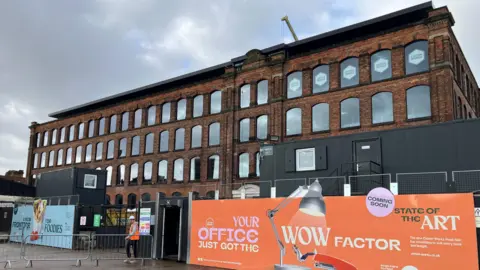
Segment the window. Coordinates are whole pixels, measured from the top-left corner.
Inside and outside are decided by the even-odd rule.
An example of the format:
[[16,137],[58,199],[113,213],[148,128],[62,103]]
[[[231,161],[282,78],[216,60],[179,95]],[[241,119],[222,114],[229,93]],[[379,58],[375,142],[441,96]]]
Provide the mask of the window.
[[75,126],[73,125],[71,125],[69,129],[69,141],[73,141],[74,140],[75,132]]
[[184,160],[182,159],[178,159],[174,161],[174,181],[183,181],[183,176],[184,164]]
[[210,114],[213,114],[220,113],[222,108],[222,95],[221,91],[216,91],[211,94],[210,105]]
[[207,178],[210,179],[219,179],[219,156],[217,155],[213,155],[208,158],[207,174]]
[[257,85],[257,104],[259,105],[268,103],[268,80],[261,80]]
[[130,167],[130,174],[129,183],[132,184],[136,184],[138,181],[138,165],[137,163],[133,163]]
[[198,125],[192,128],[191,141],[191,148],[197,148],[202,146],[202,126]]
[[287,78],[287,98],[289,99],[302,96],[302,72],[298,71],[297,72],[291,73]]
[[173,192],[172,195],[172,197],[180,197],[183,195],[179,192]]
[[240,132],[239,136],[240,142],[245,142],[249,141],[250,133],[250,120],[249,118],[245,118],[240,121]]
[[110,205],[110,197],[107,193],[105,196],[105,205]]
[[160,198],[165,198],[166,196],[166,194],[162,192],[159,192],[158,195]]
[[107,159],[113,159],[114,157],[114,152],[115,144],[114,140],[110,140],[109,142],[108,140],[107,147]]
[[123,205],[123,196],[121,194],[117,194],[115,197],[115,204],[118,205]]
[[312,171],[316,169],[315,162],[315,148],[308,148],[306,149],[296,149],[296,171]]
[[53,167],[54,165],[54,157],[55,151],[50,151],[49,154],[49,161],[48,165],[49,167]]
[[360,126],[360,112],[359,99],[357,98],[349,98],[344,100],[340,103],[341,111],[341,128],[345,128],[356,127]]
[[66,132],[66,128],[64,126],[62,129],[61,127],[60,134],[60,143],[64,143],[65,141]]
[[148,108],[147,115],[147,125],[150,126],[155,125],[156,121],[156,106],[151,106]]
[[97,142],[96,149],[96,160],[102,160],[103,156],[103,142],[99,142],[98,144]]
[[38,153],[36,153],[34,154],[33,167],[34,169],[38,168]]
[[249,154],[247,153],[241,153],[239,157],[239,177],[242,178],[247,178],[249,175]]
[[457,102],[456,106],[457,118],[458,119],[462,118],[462,105],[461,107],[462,101],[460,97],[457,97]]
[[121,127],[121,131],[125,131],[128,130],[129,124],[129,112],[125,112],[122,114]]
[[165,182],[167,181],[167,177],[168,163],[166,160],[161,160],[158,164],[158,176],[157,181],[160,182]]
[[374,53],[371,57],[371,78],[372,82],[379,81],[391,78],[392,77],[391,58],[391,51],[389,50],[384,50]]
[[105,119],[103,116],[99,121],[99,126],[98,135],[101,136],[105,134]]
[[184,149],[184,142],[185,134],[185,130],[184,128],[180,128],[175,131],[175,150],[180,150]]
[[57,164],[58,166],[63,165],[63,149],[59,149],[61,150],[58,150],[57,155]]
[[302,112],[300,108],[292,108],[286,112],[286,134],[287,136],[292,135],[297,135],[302,133]]
[[243,85],[240,89],[240,108],[246,108],[250,106],[250,85],[246,84],[247,85]]
[[94,136],[95,122],[95,120],[90,120],[88,123],[88,137],[90,138]]
[[82,161],[82,146],[78,146],[76,149],[76,154],[75,163],[81,163]]
[[312,108],[312,131],[315,132],[327,131],[330,129],[329,126],[329,104],[327,103],[321,103],[314,105]]
[[134,113],[134,128],[140,128],[142,124],[142,109],[137,109]]
[[162,123],[168,123],[170,120],[171,107],[171,103],[169,102],[164,104],[163,103],[162,110]]
[[182,99],[177,102],[177,120],[182,120],[186,119],[186,99]]
[[122,138],[121,140],[120,138],[119,145],[119,157],[126,157],[127,151],[127,140],[126,138]]
[[57,129],[54,129],[52,132],[52,145],[55,145],[57,142]]
[[149,161],[144,164],[143,181],[142,183],[151,183],[152,181],[152,162]]
[[112,166],[108,166],[106,169],[107,173],[107,181],[106,179],[107,183],[106,182],[107,186],[111,186],[112,182],[112,174],[113,170]]
[[116,184],[118,185],[122,185],[124,184],[125,176],[125,165],[121,164],[123,165],[118,166],[117,171],[117,180]]
[[48,145],[49,137],[49,132],[47,131],[44,132],[43,141],[43,146],[47,146]]
[[78,139],[83,139],[84,137],[85,128],[83,127],[85,126],[84,123],[80,123],[82,124],[79,124],[78,133]]
[[131,156],[136,156],[140,154],[140,137],[138,136],[134,136],[132,139],[132,143]]
[[214,199],[215,197],[215,191],[209,191],[206,193],[206,197],[210,199]]
[[128,200],[127,205],[128,203],[127,207],[131,209],[136,207],[136,195],[132,193],[128,195],[128,199],[126,200]]
[[112,115],[110,118],[110,128],[109,132],[111,133],[115,133],[117,129],[116,128],[117,117],[116,115]]
[[169,150],[169,132],[167,131],[162,131],[160,134],[160,152],[168,152]]
[[36,146],[37,148],[41,146],[41,135],[40,133],[36,133]]
[[193,103],[193,117],[199,117],[203,115],[203,96],[201,95],[199,95],[195,97]]
[[428,51],[428,41],[417,41],[412,43],[405,47],[405,61],[406,75],[425,71],[429,70]]
[[372,123],[375,124],[393,122],[393,101],[391,92],[381,92],[372,96]]
[[92,144],[88,144],[86,148],[85,162],[90,162],[92,159]]
[[196,157],[191,159],[190,170],[190,180],[194,181],[195,180],[200,180],[200,158],[198,157]]
[[209,144],[210,146],[219,145],[220,143],[220,123],[217,122],[215,123],[210,124],[209,129]]
[[424,86],[418,86],[408,89],[406,94],[407,98],[407,119],[415,119],[429,117],[431,116],[430,90],[429,86],[422,85]]
[[145,140],[145,154],[149,154],[153,153],[154,138],[154,134],[152,133],[150,133],[146,135]]
[[359,64],[358,58],[354,57],[355,58],[349,58],[341,62],[340,68],[341,72],[341,88],[345,87],[354,86],[359,84],[359,73],[358,62]]
[[44,151],[41,155],[41,168],[45,168],[46,164],[46,154]]
[[326,92],[329,90],[329,73],[330,73],[329,69],[329,65],[323,65],[316,67],[313,71],[312,77],[313,83],[312,81],[313,89],[313,93],[317,93]]
[[256,176],[259,177],[260,175],[260,154],[258,151],[256,154]]
[[267,115],[263,115],[256,118],[256,133],[257,139],[263,140],[267,139],[268,135],[268,117]]
[[66,152],[66,164],[72,164],[72,148],[68,148]]
[[142,193],[141,200],[145,202],[152,200],[151,199],[151,195],[148,193],[144,193],[143,195]]

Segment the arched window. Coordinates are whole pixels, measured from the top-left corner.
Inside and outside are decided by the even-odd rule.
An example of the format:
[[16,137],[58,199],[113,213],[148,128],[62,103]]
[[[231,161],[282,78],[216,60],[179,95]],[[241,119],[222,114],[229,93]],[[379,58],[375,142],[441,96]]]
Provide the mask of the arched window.
[[142,193],[141,199],[144,203],[145,202],[151,201],[151,195],[148,193],[144,193],[143,195]]
[[38,153],[36,153],[34,154],[33,163],[33,168],[36,169],[38,168]]
[[154,134],[152,133],[150,133],[146,135],[145,140],[145,154],[149,154],[153,153],[154,138]]
[[345,60],[341,62],[340,68],[341,76],[341,88],[345,87],[354,86],[359,84],[359,62],[358,58],[354,57]]
[[360,112],[359,99],[357,98],[349,98],[344,100],[340,103],[341,115],[341,128],[347,128],[356,127],[360,126]]
[[256,133],[257,139],[263,140],[267,139],[268,135],[268,115],[262,115],[256,118]]
[[256,152],[256,176],[259,177],[260,175],[260,152]]
[[166,194],[162,192],[159,192],[158,195],[160,198],[165,198],[166,196]]
[[151,106],[148,108],[147,115],[147,125],[150,126],[155,125],[156,121],[156,106]]
[[84,123],[80,123],[79,125],[78,132],[78,139],[83,139],[84,137],[85,128],[83,127],[85,126]]
[[108,166],[106,169],[107,173],[107,178],[106,182],[107,186],[111,186],[112,182],[112,176],[113,170],[112,166]]
[[54,165],[54,161],[55,161],[54,157],[55,151],[54,152],[53,150],[49,152],[49,161],[48,165],[49,167],[53,167]]
[[102,168],[101,167],[97,167],[96,170],[102,170]]
[[130,167],[130,176],[129,183],[132,184],[137,184],[138,182],[138,164],[136,163],[132,163]]
[[110,205],[110,197],[107,193],[105,196],[105,205]]
[[183,178],[184,166],[184,160],[182,159],[176,159],[174,162],[174,181],[183,181],[184,177]]
[[172,195],[172,197],[180,197],[183,195],[179,192],[173,192]]
[[97,142],[96,149],[96,160],[99,161],[97,160],[102,160],[103,156],[103,142],[99,142],[98,144]]
[[193,117],[199,117],[203,115],[203,95],[198,95],[194,98],[193,103]]
[[167,181],[167,176],[168,164],[167,160],[160,160],[158,164],[158,169],[157,182],[164,183],[168,182]]
[[219,145],[220,143],[220,123],[216,122],[209,125],[209,146]]
[[216,114],[221,112],[222,106],[222,95],[221,91],[216,91],[212,93],[210,97],[210,114]]
[[72,148],[68,148],[66,152],[66,164],[72,164]]
[[122,115],[121,127],[121,131],[125,131],[128,130],[129,126],[129,112],[124,112]]
[[140,109],[135,110],[134,115],[134,128],[140,128],[142,124],[143,110],[139,108]]
[[43,146],[48,146],[49,136],[49,132],[47,131],[44,132],[43,141]]
[[249,141],[250,133],[250,120],[249,118],[245,118],[240,121],[240,126],[239,130],[240,134],[239,138],[240,142],[245,142]]
[[82,161],[82,146],[78,146],[76,149],[76,154],[75,163],[81,163]]
[[117,130],[116,128],[117,117],[116,115],[112,115],[110,118],[110,128],[109,132],[111,133],[115,133]]
[[268,80],[261,80],[257,85],[257,105],[266,104],[268,103]]
[[52,132],[52,145],[55,145],[57,142],[57,129],[54,129]]
[[90,138],[94,136],[95,128],[95,120],[90,120],[88,123],[88,137]]
[[460,97],[457,97],[457,102],[456,107],[457,113],[456,111],[457,116],[457,120],[458,119],[462,118],[462,101]]
[[200,159],[199,157],[195,157],[191,159],[190,166],[190,180],[200,180]]
[[198,199],[199,197],[199,192],[193,191],[192,194],[192,198],[194,199]]
[[210,179],[219,179],[219,162],[220,164],[219,156],[217,155],[213,155],[208,158],[207,173],[207,178]]
[[392,77],[391,58],[391,51],[389,50],[383,50],[375,53],[371,55],[371,78],[372,82],[379,81],[391,78]]
[[120,138],[119,145],[119,157],[126,157],[127,153],[127,138],[122,138],[121,140]]
[[431,115],[430,89],[430,87],[425,85],[417,86],[408,89],[406,93],[407,97],[407,119],[416,119],[430,117]]
[[162,104],[162,123],[168,123],[170,120],[171,107],[171,103],[169,102]]
[[183,150],[185,146],[184,145],[185,133],[185,129],[184,128],[180,128],[175,131],[175,150]]
[[466,119],[467,119],[467,110],[466,105],[463,105],[463,118]]
[[312,131],[315,132],[327,131],[330,129],[329,124],[329,104],[327,103],[321,103],[314,105],[312,108]]
[[36,146],[37,148],[41,146],[41,133],[36,133],[35,137],[36,139]]
[[117,175],[116,184],[118,185],[122,185],[124,184],[125,176],[125,165],[122,164],[117,167]]
[[313,89],[313,93],[317,93],[326,92],[329,90],[329,73],[330,73],[329,69],[329,65],[320,65],[313,70],[312,78],[313,82],[312,81]]
[[429,55],[428,48],[428,41],[421,40],[423,41],[417,41],[412,43],[405,47],[405,63],[406,75],[430,70],[429,69],[429,63],[428,59]]
[[177,120],[182,120],[186,119],[186,99],[182,99],[177,102]]
[[247,153],[243,153],[239,155],[239,177],[242,178],[247,178],[249,175],[249,154]]
[[57,164],[58,166],[63,165],[63,149],[59,149],[57,153]]
[[131,193],[128,196],[128,203],[127,207],[130,209],[135,208],[136,206],[137,201],[136,196],[135,194]]
[[210,199],[214,199],[215,197],[215,191],[209,191],[206,193],[206,197]]
[[202,126],[198,125],[192,128],[191,135],[191,148],[197,148],[202,146]]
[[250,106],[250,85],[248,84],[244,84],[240,89],[240,108],[246,108]]
[[71,125],[69,129],[69,141],[73,141],[75,136],[75,125]]
[[288,75],[287,80],[287,98],[289,99],[298,97],[302,96],[302,72],[298,71],[292,73]]
[[132,139],[132,143],[131,156],[136,156],[140,154],[140,136],[134,136]]
[[86,147],[85,156],[85,162],[90,162],[92,159],[92,144],[88,144]]
[[66,130],[64,126],[62,129],[61,127],[60,134],[60,143],[64,143],[65,141],[65,136]]
[[153,167],[152,166],[152,162],[149,161],[144,164],[143,181],[143,183],[151,183],[152,181],[152,171]]
[[375,124],[393,122],[393,101],[391,92],[381,92],[372,96],[372,123]]
[[102,117],[99,121],[99,132],[98,130],[99,136],[101,136],[105,134],[105,117]]
[[166,130],[160,133],[160,152],[168,152],[169,150],[169,132]]
[[302,112],[300,108],[292,108],[286,112],[286,134],[287,136],[292,135],[297,135],[302,133]]
[[123,205],[123,196],[121,194],[117,194],[115,197],[115,204],[118,205]]
[[114,157],[114,151],[115,145],[114,140],[110,140],[109,142],[108,140],[107,147],[107,159],[113,159]]

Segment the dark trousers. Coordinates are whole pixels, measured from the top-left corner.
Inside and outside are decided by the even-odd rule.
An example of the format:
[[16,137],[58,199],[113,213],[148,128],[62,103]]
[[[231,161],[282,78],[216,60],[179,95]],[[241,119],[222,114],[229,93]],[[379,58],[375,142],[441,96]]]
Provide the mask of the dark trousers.
[[137,256],[137,241],[134,241],[129,239],[128,238],[126,247],[127,257],[130,258],[131,258],[131,253],[130,248],[132,245],[133,250],[133,254],[135,259]]

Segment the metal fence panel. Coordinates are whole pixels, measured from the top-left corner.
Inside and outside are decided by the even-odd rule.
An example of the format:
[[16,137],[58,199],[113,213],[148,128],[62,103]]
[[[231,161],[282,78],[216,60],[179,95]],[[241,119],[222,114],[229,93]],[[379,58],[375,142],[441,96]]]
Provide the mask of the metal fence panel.
[[295,191],[299,186],[303,186],[307,184],[307,179],[305,178],[298,178],[296,179],[278,179],[274,181],[275,185],[276,193],[276,197],[287,197]]
[[309,185],[313,183],[314,181],[318,180],[318,181],[322,187],[322,192],[323,196],[343,196],[344,194],[344,185],[346,182],[346,177],[344,176],[334,176],[332,177],[323,177],[309,178],[309,182],[308,180]]
[[447,179],[448,181],[447,172],[429,172],[407,173],[396,173],[396,181],[398,184],[398,194],[425,194],[446,193],[448,192]]
[[22,236],[8,235],[0,235],[0,264],[4,265],[4,268],[12,268],[12,263],[22,260],[21,256],[22,248],[22,242],[23,238]]
[[193,200],[215,199],[215,192],[218,188],[219,184],[217,183],[207,183],[209,184],[198,185],[194,185],[192,186],[192,190]]
[[349,176],[349,181],[351,188],[351,195],[366,195],[371,190],[378,187],[382,187],[390,190],[391,174],[373,174],[371,175],[361,175]]
[[461,193],[467,193],[471,192],[478,191],[480,190],[480,170],[466,170],[462,171],[452,171],[452,180],[454,183],[456,188],[456,192]]
[[[140,260],[143,266],[146,259],[152,259],[153,255],[153,235],[140,235],[140,239],[138,241],[134,241],[135,247],[130,247],[131,251],[131,258],[128,258],[127,253],[127,242],[126,238],[127,234],[97,234],[92,236],[91,249],[91,259],[95,261],[97,266],[99,265],[99,261],[104,260],[132,260],[136,261]],[[136,248],[137,256],[134,256],[133,248]]]

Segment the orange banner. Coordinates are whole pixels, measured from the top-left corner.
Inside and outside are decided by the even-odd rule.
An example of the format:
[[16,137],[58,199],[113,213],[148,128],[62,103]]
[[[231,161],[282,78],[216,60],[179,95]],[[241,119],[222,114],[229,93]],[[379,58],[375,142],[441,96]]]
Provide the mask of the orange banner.
[[[414,270],[447,269],[478,270],[477,247],[473,197],[471,194],[401,195],[387,199],[373,196],[340,197],[325,197],[317,208],[301,207],[304,202],[301,198],[283,199],[211,200],[193,201],[190,250],[190,263],[194,264],[234,269],[290,269],[310,269],[361,270]],[[278,235],[278,241],[272,224],[272,220]],[[325,214],[317,214],[312,210],[318,210]],[[281,245],[285,255],[281,256]]]

